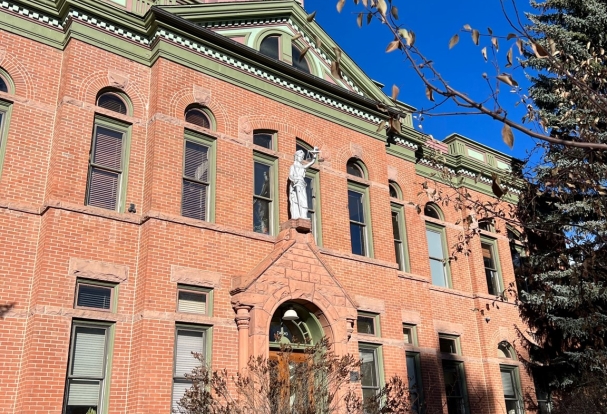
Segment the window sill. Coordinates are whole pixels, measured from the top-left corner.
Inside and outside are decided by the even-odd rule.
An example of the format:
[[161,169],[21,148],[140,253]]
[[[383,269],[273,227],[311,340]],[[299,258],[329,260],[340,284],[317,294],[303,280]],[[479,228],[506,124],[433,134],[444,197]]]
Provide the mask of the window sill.
[[462,297],[473,299],[474,295],[471,293],[466,292],[453,289],[449,288],[432,285],[430,285],[429,288],[432,291],[440,292]]
[[413,280],[422,282],[426,283],[430,283],[430,279],[426,277],[398,270],[398,277],[400,278]]
[[365,263],[394,269],[398,269],[398,264],[368,257],[366,256],[362,256],[349,253],[340,252],[335,250],[319,247],[318,249],[320,253],[331,256],[346,259],[352,260]]

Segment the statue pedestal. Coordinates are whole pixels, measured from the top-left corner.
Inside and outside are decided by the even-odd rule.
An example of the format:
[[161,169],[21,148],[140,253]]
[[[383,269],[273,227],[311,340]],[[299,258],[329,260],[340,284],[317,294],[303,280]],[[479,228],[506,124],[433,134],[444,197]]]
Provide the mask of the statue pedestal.
[[280,226],[280,230],[283,231],[289,229],[295,229],[299,233],[311,233],[311,219],[292,219],[284,222]]

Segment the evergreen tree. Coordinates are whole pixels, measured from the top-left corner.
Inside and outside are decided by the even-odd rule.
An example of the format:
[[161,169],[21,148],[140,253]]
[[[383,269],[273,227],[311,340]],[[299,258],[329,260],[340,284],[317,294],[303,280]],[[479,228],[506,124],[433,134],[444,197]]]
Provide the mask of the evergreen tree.
[[[607,165],[605,152],[544,142],[541,162],[533,171],[533,177],[519,203],[519,219],[527,237],[529,257],[518,277],[524,278],[525,291],[520,292],[521,313],[531,332],[530,339],[524,343],[530,352],[531,362],[535,376],[545,379],[563,396],[577,395],[589,401],[588,394],[598,383],[607,384],[607,228],[605,218],[607,208]],[[605,53],[607,46],[607,0],[547,0],[542,3],[532,3],[538,14],[528,16],[532,23],[528,28],[531,39],[535,39],[537,52],[528,56],[524,64],[530,72],[537,73],[531,79],[530,95],[537,109],[536,115],[552,136],[570,141],[598,143],[607,143],[607,69]],[[588,412],[607,412],[606,399],[603,394]]]

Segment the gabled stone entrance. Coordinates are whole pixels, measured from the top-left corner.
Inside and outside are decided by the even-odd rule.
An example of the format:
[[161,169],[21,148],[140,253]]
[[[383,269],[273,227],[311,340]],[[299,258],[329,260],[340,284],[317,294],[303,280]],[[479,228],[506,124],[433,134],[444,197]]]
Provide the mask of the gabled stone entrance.
[[296,302],[304,306],[316,316],[321,323],[324,333],[334,345],[335,351],[339,354],[347,353],[347,343],[352,332],[356,315],[356,304],[340,284],[331,269],[324,261],[314,243],[309,220],[299,220],[283,222],[274,250],[247,275],[234,279],[232,291],[232,305],[236,312],[236,320],[239,330],[239,369],[245,368],[249,356],[267,355],[269,342],[268,335],[271,318],[279,305],[287,301]]

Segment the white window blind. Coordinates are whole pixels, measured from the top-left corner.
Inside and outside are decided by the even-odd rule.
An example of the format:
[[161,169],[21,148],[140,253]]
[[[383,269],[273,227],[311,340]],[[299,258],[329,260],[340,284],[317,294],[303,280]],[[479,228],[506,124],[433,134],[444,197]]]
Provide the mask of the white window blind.
[[515,388],[514,383],[512,376],[512,371],[508,370],[502,370],[501,373],[504,395],[507,397],[512,397],[516,396]]
[[179,329],[177,332],[177,341],[175,355],[175,377],[182,377],[187,373],[189,374],[195,368],[201,364],[191,353],[204,353],[204,331],[188,330]]
[[180,290],[178,294],[178,311],[183,312],[205,314],[206,312],[206,302],[207,294],[203,292],[199,292]]
[[100,394],[100,381],[94,380],[70,380],[68,386],[68,406],[78,406],[95,407],[98,405]]
[[182,216],[203,220],[207,220],[207,209],[209,182],[209,147],[186,140],[184,159],[184,175],[182,195]]

